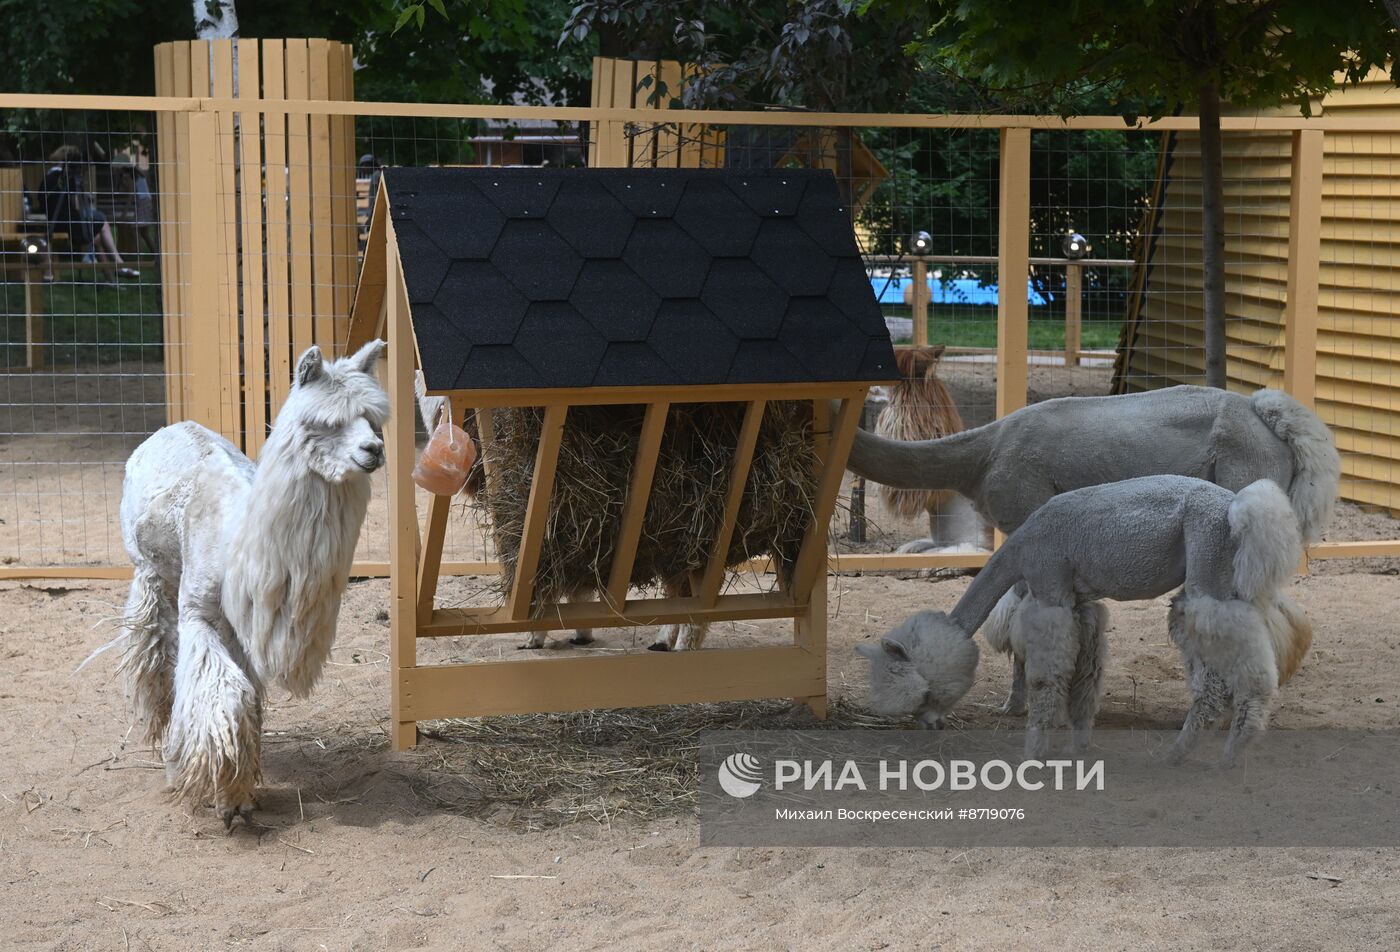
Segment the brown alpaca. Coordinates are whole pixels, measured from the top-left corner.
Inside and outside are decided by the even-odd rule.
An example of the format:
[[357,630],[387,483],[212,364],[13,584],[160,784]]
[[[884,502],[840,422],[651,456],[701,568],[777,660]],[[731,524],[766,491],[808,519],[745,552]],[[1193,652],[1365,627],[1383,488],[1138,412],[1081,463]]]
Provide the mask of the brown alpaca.
[[[879,436],[902,441],[916,441],[936,439],[964,430],[965,425],[951,393],[936,374],[946,346],[940,344],[926,347],[904,346],[894,348],[900,380],[890,391],[889,401],[877,419],[875,431]],[[945,489],[931,490],[898,489],[879,485],[880,496],[886,508],[902,518],[913,519],[927,512],[930,525],[930,537],[906,544],[899,551],[917,551],[969,542],[980,543],[985,532],[949,529],[949,522],[967,522],[973,516],[954,491]]]

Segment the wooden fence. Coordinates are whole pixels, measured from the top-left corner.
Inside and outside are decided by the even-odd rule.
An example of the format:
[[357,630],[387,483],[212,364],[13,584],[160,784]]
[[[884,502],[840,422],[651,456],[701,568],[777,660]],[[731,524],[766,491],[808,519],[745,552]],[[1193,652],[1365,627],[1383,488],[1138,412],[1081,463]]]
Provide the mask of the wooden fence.
[[[539,120],[631,124],[661,133],[656,109],[636,107],[533,107],[352,102],[330,98],[311,100],[298,78],[301,47],[238,42],[241,69],[256,61],[262,87],[239,97],[223,77],[231,75],[232,54],[211,56],[209,95],[192,81],[203,66],[191,52],[190,87],[175,80],[185,62],[177,44],[159,64],[170,72],[172,97],[0,95],[0,109],[136,110],[156,114],[159,128],[177,145],[172,212],[163,216],[168,259],[177,259],[167,290],[175,302],[167,311],[171,414],[200,420],[241,438],[255,454],[269,413],[275,412],[290,372],[291,352],[304,343],[318,342],[334,353],[349,312],[355,268],[353,158],[353,123],[357,116],[445,119]],[[1228,117],[1221,122],[1227,134],[1265,131],[1289,135],[1293,154],[1288,187],[1294,205],[1287,226],[1287,301],[1281,338],[1275,348],[1284,385],[1307,404],[1315,395],[1320,211],[1318,157],[1325,135],[1387,130],[1387,120],[1347,117]],[[674,119],[681,126],[730,127],[738,125],[826,128],[986,129],[999,131],[997,270],[1001,275],[1029,274],[1031,140],[1034,129],[1125,129],[1118,117],[969,116],[695,111]],[[1028,303],[1024,294],[1000,294],[997,303],[996,414],[1004,416],[1027,401]],[[981,565],[987,556],[973,554],[833,555],[832,567],[843,570],[932,568]],[[120,565],[58,566],[0,565],[0,577],[120,577]],[[1321,544],[1309,550],[1313,557],[1400,555],[1400,541]],[[1141,124],[1137,130],[1190,131],[1195,120],[1182,117]],[[490,563],[446,563],[445,573],[491,572]],[[385,563],[361,563],[357,574],[383,574]],[[240,182],[262,175],[262,188],[239,189]],[[268,343],[269,361],[260,367],[260,353]]]

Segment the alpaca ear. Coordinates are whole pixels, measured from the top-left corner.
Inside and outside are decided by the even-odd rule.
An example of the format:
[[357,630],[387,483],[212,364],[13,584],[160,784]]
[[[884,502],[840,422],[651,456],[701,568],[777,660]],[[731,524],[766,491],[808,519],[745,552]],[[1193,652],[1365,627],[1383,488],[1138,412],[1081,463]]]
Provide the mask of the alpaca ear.
[[300,386],[306,386],[321,378],[325,373],[324,361],[319,347],[314,345],[305,351],[299,359],[295,374],[295,385]]
[[885,653],[895,660],[908,662],[910,659],[904,646],[889,638],[884,638],[881,642],[881,647]]
[[350,359],[351,365],[357,370],[366,374],[372,375],[378,361],[385,351],[387,344],[383,339],[373,339],[360,348]]

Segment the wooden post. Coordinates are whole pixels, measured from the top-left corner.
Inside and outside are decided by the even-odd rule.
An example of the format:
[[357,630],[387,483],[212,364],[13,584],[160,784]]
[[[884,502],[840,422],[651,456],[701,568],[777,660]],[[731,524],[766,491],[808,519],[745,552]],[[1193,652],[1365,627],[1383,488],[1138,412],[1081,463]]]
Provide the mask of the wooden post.
[[638,544],[649,500],[663,433],[670,406],[669,402],[660,401],[647,405],[638,442],[637,453],[621,520],[605,597],[616,610],[621,610],[625,604]]
[[710,608],[714,606],[727,571],[727,555],[740,510],[766,406],[766,400],[748,402],[738,438],[721,524],[701,583],[696,593],[701,608]]
[[211,113],[196,113],[189,116],[190,213],[187,273],[190,277],[186,368],[190,376],[191,397],[188,409],[191,419],[217,431],[223,432],[221,389],[227,384],[220,367],[220,271],[219,248],[217,118]]
[[1082,265],[1069,261],[1066,266],[1065,301],[1065,366],[1079,366],[1082,336],[1082,305],[1083,301],[1082,278]]
[[413,747],[417,741],[416,721],[401,719],[406,704],[411,700],[412,672],[416,667],[418,554],[416,504],[410,473],[414,460],[414,417],[417,405],[413,395],[414,345],[409,313],[401,304],[400,287],[403,280],[397,257],[396,241],[391,228],[384,250],[387,266],[385,303],[387,311],[387,389],[392,405],[385,435],[389,498],[390,581],[391,744],[394,751]]
[[[829,571],[823,571],[813,585],[805,609],[794,618],[794,644],[811,654],[818,675],[825,685],[826,667],[827,617],[827,588],[830,576]],[[824,401],[815,401],[813,429],[819,479],[830,457],[832,421],[829,404]],[[816,718],[825,719],[827,714],[827,696],[824,694],[793,698],[794,703],[806,706]],[[824,521],[812,527],[810,540],[825,553],[827,546],[828,523]],[[865,402],[862,395],[860,406],[862,416]],[[844,406],[855,409],[849,400]]]
[[452,497],[434,494],[429,501],[427,523],[422,536],[417,581],[417,619],[419,623],[425,624],[431,621],[441,565],[443,546]]
[[998,228],[998,325],[996,413],[1000,418],[1025,405],[1027,392],[1028,308],[1030,190],[1030,130],[1026,128],[1004,128],[1000,133],[999,219]]
[[911,341],[914,346],[926,346],[928,342],[928,326],[930,297],[928,285],[928,264],[923,258],[916,258],[913,264],[911,307],[912,329]]
[[517,620],[527,619],[530,615],[536,571],[542,547],[554,485],[555,474],[568,409],[567,405],[550,405],[545,410],[522,532],[512,584],[507,600],[511,617]]
[[1310,129],[1293,132],[1289,236],[1285,319],[1284,390],[1310,409],[1315,403],[1317,330],[1320,272],[1324,132]]
[[24,272],[25,314],[25,369],[35,371],[44,369],[46,365],[44,318],[45,311],[44,286],[41,268],[31,268],[26,266]]

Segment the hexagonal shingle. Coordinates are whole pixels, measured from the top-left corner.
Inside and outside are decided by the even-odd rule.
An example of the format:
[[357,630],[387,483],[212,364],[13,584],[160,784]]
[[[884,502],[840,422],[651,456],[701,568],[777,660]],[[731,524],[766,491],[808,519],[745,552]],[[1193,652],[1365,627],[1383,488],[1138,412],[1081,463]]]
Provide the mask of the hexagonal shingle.
[[412,221],[394,222],[401,260],[412,263],[404,267],[406,289],[409,301],[413,303],[432,301],[451,264],[450,260]]
[[544,387],[557,385],[538,372],[512,345],[487,345],[473,347],[464,364],[453,387],[460,389],[495,389]]
[[727,381],[733,383],[772,383],[801,382],[811,379],[806,369],[778,340],[747,340],[742,342],[730,367]]
[[802,363],[813,379],[849,379],[863,357],[870,337],[853,325],[830,301],[820,297],[804,297],[790,300],[782,331],[781,338],[787,349]]
[[473,181],[484,197],[493,204],[508,218],[542,219],[547,216],[560,183],[557,176],[521,169],[498,169],[487,171]]
[[413,214],[414,221],[448,257],[455,260],[488,258],[506,222],[506,218],[493,204],[485,200],[475,188],[468,185],[460,188],[449,190],[429,201],[422,201]]
[[687,384],[722,383],[726,381],[729,368],[739,344],[739,339],[728,326],[700,302],[691,300],[668,300],[661,303],[648,342],[651,347],[671,368],[680,381]]
[[464,337],[451,322],[431,304],[421,303],[412,306],[415,331],[421,341],[432,342],[430,346],[419,347],[425,379],[447,385],[456,380],[472,349],[472,342]]
[[787,295],[751,261],[744,259],[717,259],[712,264],[708,278],[700,296],[702,301],[741,338],[777,338],[787,304]]
[[725,184],[756,213],[764,217],[782,217],[794,215],[801,200],[806,180],[806,174],[800,172],[796,174],[786,170],[747,172],[723,177]]
[[616,341],[639,341],[647,338],[661,298],[623,262],[612,260],[585,260],[568,301],[608,339]]
[[834,274],[825,296],[859,329],[868,336],[879,336],[888,334],[882,313],[867,271],[859,258],[844,258],[837,261]]
[[564,300],[568,297],[582,264],[582,258],[544,221],[511,220],[506,224],[489,260],[531,301]]
[[717,257],[743,257],[748,255],[762,219],[715,176],[696,176],[686,183],[684,195],[676,210],[674,220],[710,254]]
[[593,386],[663,386],[675,384],[676,375],[669,365],[645,342],[634,342],[618,341],[609,344],[592,383]]
[[842,204],[835,180],[824,178],[808,182],[794,219],[807,235],[813,239],[827,254],[840,257],[857,256],[859,252],[848,211]]
[[[490,262],[461,261],[452,265],[438,290],[434,303],[441,314],[468,340],[475,344],[509,344],[515,339],[529,302]],[[420,350],[425,349],[420,337]]]
[[563,178],[550,211],[549,223],[572,248],[585,258],[616,258],[622,256],[636,219],[598,180],[578,175],[571,175]]
[[777,285],[793,296],[811,296],[825,293],[830,283],[835,267],[835,261],[828,255],[791,219],[766,218],[760,228],[751,253],[751,259],[771,277]]
[[626,264],[664,298],[696,297],[704,284],[711,260],[701,247],[672,220],[642,220],[637,222],[623,256]]
[[684,191],[682,177],[669,175],[634,175],[627,176],[608,176],[603,179],[605,185],[617,200],[637,219],[669,218],[673,216]]
[[516,350],[551,386],[568,387],[587,387],[595,377],[608,344],[607,340],[571,306],[564,302],[533,302],[527,311],[514,346]]

